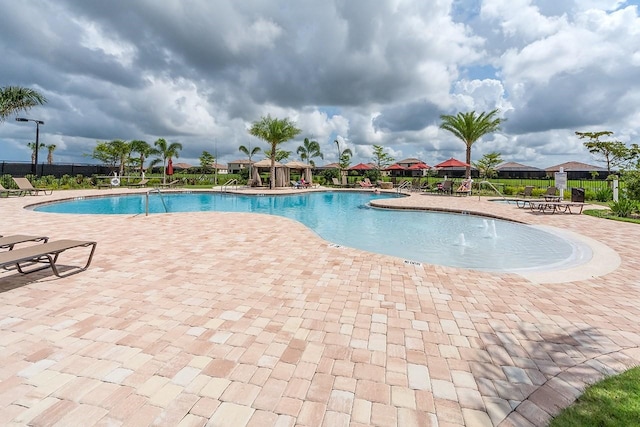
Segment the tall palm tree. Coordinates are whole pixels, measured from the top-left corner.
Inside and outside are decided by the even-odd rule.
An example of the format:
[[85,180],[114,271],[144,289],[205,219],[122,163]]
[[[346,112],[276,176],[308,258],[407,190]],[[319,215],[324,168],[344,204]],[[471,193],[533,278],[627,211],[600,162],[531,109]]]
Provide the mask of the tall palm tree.
[[307,138],[305,138],[302,145],[297,148],[297,152],[300,156],[301,160],[305,161],[315,167],[315,164],[312,159],[314,157],[319,157],[323,160],[323,154],[320,150],[320,144],[316,141],[311,141]]
[[43,104],[47,102],[46,98],[40,93],[32,89],[15,86],[8,86],[0,88],[0,122],[4,121],[9,115],[20,112],[20,111],[27,112],[32,107]]
[[36,151],[45,147],[45,144],[43,143],[39,143],[37,147],[35,142],[30,142],[26,145],[32,150],[31,159],[31,163],[34,164],[35,162],[36,155]]
[[295,126],[295,122],[289,120],[288,118],[282,119],[273,118],[268,115],[253,123],[249,131],[250,134],[259,138],[270,144],[270,158],[271,162],[270,173],[270,188],[275,189],[275,163],[278,150],[278,145],[292,139],[302,131]]
[[144,169],[144,165],[145,159],[149,157],[150,155],[154,154],[154,149],[146,141],[140,140],[132,140],[130,143],[131,148],[131,152],[139,153],[139,171],[142,176]]
[[473,111],[465,113],[459,112],[456,116],[446,115],[440,115],[442,121],[440,128],[447,130],[463,141],[466,146],[466,177],[470,176],[471,162],[471,148],[473,144],[483,136],[500,130],[500,124],[506,120],[495,117],[499,110],[495,109],[488,113],[484,112],[478,115]]
[[58,147],[54,144],[49,144],[51,145],[47,145],[46,147],[48,151],[47,159],[47,163],[50,165],[53,164],[53,151]]
[[181,143],[178,142],[168,143],[164,138],[160,138],[154,142],[155,149],[153,153],[161,156],[163,167],[163,185],[166,184],[166,160],[173,157],[178,158],[179,156],[179,151],[183,148]]
[[240,145],[238,150],[248,156],[249,162],[249,180],[253,179],[252,178],[252,157],[257,154],[261,151],[260,147],[254,147],[253,149],[249,149],[245,146],[244,145]]

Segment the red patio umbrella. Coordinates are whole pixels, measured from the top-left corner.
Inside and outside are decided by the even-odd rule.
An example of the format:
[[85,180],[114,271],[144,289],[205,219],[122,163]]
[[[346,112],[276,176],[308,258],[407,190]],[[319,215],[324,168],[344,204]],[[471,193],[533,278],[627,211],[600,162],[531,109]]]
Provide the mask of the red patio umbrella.
[[434,166],[436,168],[452,168],[459,167],[464,168],[471,165],[464,162],[458,160],[454,158],[451,158]]
[[169,175],[173,175],[174,172],[172,159],[170,158],[169,158],[166,170],[166,174]]

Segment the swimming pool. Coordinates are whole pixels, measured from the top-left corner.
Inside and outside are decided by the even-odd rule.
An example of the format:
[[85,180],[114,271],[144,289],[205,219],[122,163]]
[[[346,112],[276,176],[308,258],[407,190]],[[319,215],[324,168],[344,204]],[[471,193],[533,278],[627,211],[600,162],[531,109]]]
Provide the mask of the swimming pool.
[[[470,215],[423,211],[378,209],[369,207],[370,200],[392,197],[396,195],[365,192],[312,192],[286,195],[264,196],[212,193],[151,193],[149,197],[149,213],[209,211],[248,212],[278,215],[297,220],[316,232],[322,238],[335,244],[403,258],[410,262],[419,262],[489,271],[529,271],[553,269],[585,262],[591,257],[590,250],[585,246],[539,227]],[[34,210],[43,212],[85,214],[145,214],[145,193],[141,194],[77,199],[37,206]]]

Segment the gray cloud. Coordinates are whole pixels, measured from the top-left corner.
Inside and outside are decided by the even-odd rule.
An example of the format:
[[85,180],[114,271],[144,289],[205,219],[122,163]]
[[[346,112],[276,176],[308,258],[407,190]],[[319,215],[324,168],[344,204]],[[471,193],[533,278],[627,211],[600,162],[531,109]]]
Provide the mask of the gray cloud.
[[[45,120],[42,138],[60,145],[55,157],[84,163],[96,140],[143,139],[151,142],[160,137],[184,143],[181,159],[195,163],[202,150],[218,151],[222,163],[242,157],[236,148],[241,144],[265,145],[247,134],[247,126],[265,114],[295,118],[304,128],[299,140],[285,144],[292,152],[304,137],[313,136],[327,154],[326,161],[334,161],[336,137],[356,151],[355,161],[369,161],[371,144],[381,144],[398,157],[423,157],[428,164],[464,155],[464,145],[438,127],[441,113],[499,108],[507,119],[502,134],[487,138],[474,146],[474,158],[498,148],[506,159],[543,166],[566,147],[567,160],[589,161],[590,157],[572,135],[576,128],[613,130],[623,140],[631,140],[639,133],[640,93],[636,83],[640,59],[634,49],[640,41],[632,29],[640,25],[636,7],[607,3],[602,10],[585,8],[582,2],[480,0],[456,0],[451,3],[376,1],[268,1],[240,2],[232,0],[103,1],[33,0],[17,7],[11,0],[0,0],[0,54],[3,58],[0,85],[20,85],[40,89],[50,100],[45,106],[34,108],[29,115]],[[32,129],[9,120],[0,126],[0,160],[29,160],[23,147],[32,137]]]

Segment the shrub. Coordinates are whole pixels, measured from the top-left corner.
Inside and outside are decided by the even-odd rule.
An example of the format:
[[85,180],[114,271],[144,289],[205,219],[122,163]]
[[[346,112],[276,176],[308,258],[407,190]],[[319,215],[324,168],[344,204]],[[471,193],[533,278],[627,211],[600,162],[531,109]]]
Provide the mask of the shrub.
[[601,188],[594,193],[593,199],[600,202],[607,202],[613,199],[613,193],[612,189],[608,188]]
[[640,171],[635,170],[625,172],[623,176],[624,182],[624,186],[625,196],[630,199],[638,201],[640,198]]
[[615,216],[622,217],[628,217],[637,210],[638,206],[636,201],[626,198],[620,198],[618,202],[614,201],[610,203],[610,208],[612,212]]

